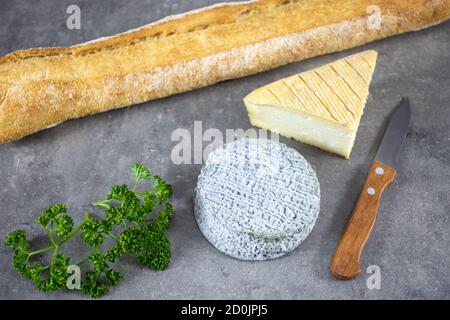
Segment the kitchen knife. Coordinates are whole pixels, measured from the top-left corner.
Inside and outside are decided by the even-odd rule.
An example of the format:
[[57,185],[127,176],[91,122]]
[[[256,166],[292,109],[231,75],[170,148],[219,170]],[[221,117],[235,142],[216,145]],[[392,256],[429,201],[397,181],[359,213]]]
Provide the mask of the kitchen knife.
[[405,139],[408,129],[411,112],[409,98],[403,98],[391,117],[371,168],[349,220],[331,261],[330,268],[332,274],[339,279],[352,279],[360,273],[360,257],[364,246],[373,228],[382,194],[385,188],[394,180],[395,176],[402,144]]

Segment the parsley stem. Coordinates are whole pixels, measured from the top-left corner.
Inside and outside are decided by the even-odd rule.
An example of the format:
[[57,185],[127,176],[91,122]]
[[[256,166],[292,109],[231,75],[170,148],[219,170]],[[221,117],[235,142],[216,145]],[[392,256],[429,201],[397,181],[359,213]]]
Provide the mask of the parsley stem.
[[111,207],[109,204],[104,202],[105,201],[99,201],[101,202],[97,202],[92,205],[96,206],[100,206],[105,208],[108,209]]
[[117,236],[116,236],[111,232],[107,234],[113,238],[113,239],[117,240]]
[[51,242],[53,245],[53,247],[58,247],[58,245],[55,241],[53,237],[53,228],[50,227],[49,230],[48,235],[49,233],[49,238]]
[[133,192],[135,192],[137,186],[140,180],[140,179],[139,175],[136,179],[136,180],[132,189]]
[[34,255],[35,255],[49,251],[55,248],[54,247],[52,244],[51,246],[49,246],[45,248],[31,252],[27,255],[30,257]]
[[54,247],[59,247],[75,235],[82,227],[85,224],[86,220],[78,226],[70,233],[68,235],[66,238],[58,243],[54,242],[54,239],[53,242],[51,237],[52,245],[35,251],[29,253],[28,256],[30,257],[39,254],[47,252],[56,248]]
[[51,259],[50,268],[50,272],[52,272],[54,263],[56,258],[57,252],[59,247],[57,246],[55,246]]
[[[60,246],[74,236],[80,229],[84,224],[87,221],[85,221],[81,224],[70,233],[69,234],[66,238],[58,243],[54,241],[52,233],[52,229],[49,230],[49,237],[52,243],[52,245],[35,251],[30,252],[26,260],[28,263],[29,258],[35,255],[47,252],[51,250],[55,250],[56,251],[59,247]],[[53,255],[52,257],[52,262],[53,260]]]
[[64,240],[60,241],[58,245],[61,245],[67,241],[71,238],[76,234],[78,233],[78,232],[83,226],[87,221],[89,219],[89,215],[87,214],[86,213],[86,217],[84,222],[83,222],[70,232]]
[[79,266],[88,261],[89,257],[90,256],[87,257],[76,264],[78,266]]

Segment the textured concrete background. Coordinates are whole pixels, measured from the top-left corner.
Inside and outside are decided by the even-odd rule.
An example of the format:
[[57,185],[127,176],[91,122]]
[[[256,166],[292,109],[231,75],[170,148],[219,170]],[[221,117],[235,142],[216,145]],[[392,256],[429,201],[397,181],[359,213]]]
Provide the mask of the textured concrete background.
[[[175,214],[169,233],[173,248],[173,259],[167,272],[157,273],[140,267],[131,259],[127,259],[118,267],[127,272],[122,284],[104,298],[132,299],[197,298],[301,299],[322,298],[340,299],[345,298],[450,298],[450,258],[449,254],[450,196],[450,22],[436,27],[376,42],[360,48],[292,64],[259,75],[222,83],[206,88],[133,107],[68,122],[13,143],[0,146],[0,235],[2,239],[11,229],[24,228],[37,243],[41,243],[40,230],[32,222],[36,214],[54,202],[66,202],[78,223],[91,203],[103,197],[111,184],[129,181],[129,164],[141,160],[174,185]],[[241,98],[249,91],[266,83],[368,48],[376,49],[380,54],[365,113],[362,119],[355,147],[349,161],[294,141],[281,140],[302,153],[316,169],[321,183],[322,197],[321,212],[316,226],[309,238],[291,255],[273,261],[258,263],[240,262],[224,255],[212,247],[199,232],[192,211],[192,195],[200,165],[174,165],[169,158],[175,143],[170,140],[171,133],[177,128],[193,129],[194,120],[203,120],[203,128],[250,128]],[[30,2],[25,0],[0,0],[0,54],[31,47],[70,45],[134,28],[168,15],[212,4],[214,0],[144,1],[43,0]],[[402,95],[410,95],[413,107],[412,123],[396,181],[384,195],[375,229],[366,247],[362,261],[363,273],[354,281],[340,282],[331,277],[328,268],[329,260],[364,180],[388,117]],[[11,251],[0,248],[0,298],[14,299],[31,298],[83,298],[78,292],[44,294],[36,291],[31,283],[20,278],[10,266]],[[66,6],[77,3],[82,10],[82,30],[68,30],[65,25]],[[381,290],[367,290],[365,269],[372,264],[381,266]],[[76,240],[70,251],[78,251],[79,244]]]

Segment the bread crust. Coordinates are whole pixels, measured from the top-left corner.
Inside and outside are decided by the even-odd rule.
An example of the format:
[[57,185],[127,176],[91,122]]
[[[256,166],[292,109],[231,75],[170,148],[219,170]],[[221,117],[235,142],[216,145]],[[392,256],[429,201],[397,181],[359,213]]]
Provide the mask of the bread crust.
[[[450,0],[308,0],[263,0],[241,3],[226,3],[167,18],[125,33],[65,48],[39,48],[15,51],[0,58],[0,143],[6,143],[71,119],[135,104],[210,85],[220,81],[250,75],[296,61],[361,45],[375,40],[437,24],[450,18]],[[369,28],[367,7],[374,4],[380,8],[383,19],[379,29]]]

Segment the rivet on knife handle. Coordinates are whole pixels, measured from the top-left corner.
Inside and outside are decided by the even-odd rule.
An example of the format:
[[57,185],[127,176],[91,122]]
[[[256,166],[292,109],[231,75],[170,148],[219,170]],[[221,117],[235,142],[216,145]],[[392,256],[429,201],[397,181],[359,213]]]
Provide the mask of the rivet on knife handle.
[[384,190],[394,179],[396,174],[395,170],[379,161],[375,160],[372,165],[369,173],[347,225],[335,252],[330,265],[330,269],[333,275],[341,279],[352,279],[360,273],[360,257],[364,246],[373,228],[382,194]]

